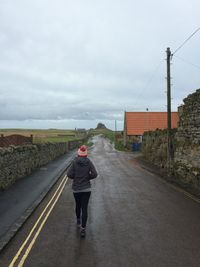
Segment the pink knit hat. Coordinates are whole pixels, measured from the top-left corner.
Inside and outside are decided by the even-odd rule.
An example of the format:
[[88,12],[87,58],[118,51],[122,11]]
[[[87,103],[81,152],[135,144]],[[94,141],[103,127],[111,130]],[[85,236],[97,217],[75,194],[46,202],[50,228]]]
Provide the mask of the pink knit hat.
[[87,157],[87,153],[88,155],[87,151],[87,147],[84,145],[80,146],[80,148],[78,150],[78,156],[83,157]]

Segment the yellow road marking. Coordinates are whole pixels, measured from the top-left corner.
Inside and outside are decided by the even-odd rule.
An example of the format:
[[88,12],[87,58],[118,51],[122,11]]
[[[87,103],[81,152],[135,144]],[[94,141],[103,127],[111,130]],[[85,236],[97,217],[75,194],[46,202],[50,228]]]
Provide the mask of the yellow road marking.
[[28,247],[24,254],[24,255],[21,260],[19,264],[18,263],[18,267],[22,267],[32,248],[38,236],[42,229],[50,214],[58,200],[64,188],[67,181],[67,178],[66,180],[54,202],[51,207],[44,219],[35,235]]
[[150,171],[146,170],[145,171],[152,176],[154,176],[158,178],[158,179],[172,188],[177,191],[182,193],[189,198],[196,202],[200,204],[200,200],[199,198],[194,196],[183,189],[179,188],[179,187],[172,184],[168,182],[162,178],[158,175],[156,174],[152,174]]
[[200,199],[199,199],[196,197],[192,195],[183,189],[182,189],[170,184],[171,188],[172,187],[177,191],[181,192],[182,193],[189,198],[198,203],[200,203]]
[[166,181],[162,178],[161,178],[158,176],[157,176],[159,179],[160,180],[172,188],[176,191],[177,191],[183,194],[194,201],[198,203],[200,203],[200,199],[199,199],[186,191],[184,189],[180,188],[177,186],[170,183]]
[[[54,194],[43,211],[33,227],[28,236],[20,248],[10,264],[9,267],[13,267],[14,265],[21,253],[27,243],[32,235],[32,234],[38,225],[44,214],[52,202],[60,188],[61,188],[62,184],[63,184],[63,182],[65,187],[66,181],[67,183],[68,178],[66,178],[67,176],[65,175],[58,187]],[[61,192],[62,192],[64,188],[63,186],[61,190]],[[60,197],[60,194],[59,195]]]
[[151,171],[144,168],[138,165],[135,165],[139,168],[138,169],[142,170],[142,171],[147,173],[149,175],[153,176],[157,178],[161,181],[169,186],[175,190],[182,193],[189,198],[198,203],[200,203],[200,199],[199,198],[194,196],[183,189],[178,187],[179,186],[174,185],[160,177],[162,175],[152,173]]

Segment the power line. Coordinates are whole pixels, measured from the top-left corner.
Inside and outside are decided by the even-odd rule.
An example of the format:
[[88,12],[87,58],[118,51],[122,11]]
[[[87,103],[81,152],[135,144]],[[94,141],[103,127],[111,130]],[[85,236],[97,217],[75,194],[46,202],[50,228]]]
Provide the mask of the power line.
[[184,62],[187,64],[191,65],[196,68],[200,69],[200,66],[197,65],[185,60],[186,59],[180,58],[182,57],[175,56],[175,57]]
[[149,78],[146,84],[147,85],[145,85],[143,90],[146,91],[146,90],[150,85],[152,81],[157,73],[157,72],[159,69],[161,65],[162,62],[163,64],[163,60],[161,60],[155,68],[153,72],[152,73],[152,74]]
[[200,29],[200,27],[196,30],[194,30],[196,31],[192,33],[182,44],[182,45],[179,46],[174,52],[173,54],[172,52],[172,56],[185,45],[185,43],[189,41]]
[[160,68],[161,64],[162,64],[163,60],[160,60],[156,66],[155,67],[153,71],[145,84],[141,89],[139,94],[138,94],[136,102],[135,100],[134,103],[136,106],[139,102],[140,103],[141,100],[140,100],[142,96],[145,96],[145,93],[146,91],[150,86],[152,82],[155,77],[155,76]]

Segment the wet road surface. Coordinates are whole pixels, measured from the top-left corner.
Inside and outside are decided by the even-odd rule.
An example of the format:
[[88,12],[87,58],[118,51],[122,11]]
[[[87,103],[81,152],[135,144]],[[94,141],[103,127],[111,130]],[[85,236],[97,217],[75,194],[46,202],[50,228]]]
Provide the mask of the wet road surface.
[[[132,154],[115,151],[108,141],[100,137],[95,137],[95,146],[91,149],[89,156],[94,163],[99,174],[98,178],[93,181],[92,194],[89,205],[89,216],[87,228],[87,235],[85,239],[80,239],[78,230],[75,224],[74,201],[71,189],[71,181],[68,180],[60,197],[39,235],[23,265],[27,267],[36,266],[84,267],[93,266],[101,267],[136,266],[192,266],[196,267],[200,265],[200,204],[195,202],[165,183],[161,179],[140,167]],[[0,266],[8,266],[26,237],[38,216],[37,211],[1,255],[0,260]]]
[[33,211],[38,205],[60,176],[65,170],[66,166],[70,164],[71,160],[75,155],[72,150],[65,155],[58,158],[42,167],[28,176],[20,179],[13,185],[5,191],[0,191],[0,250],[4,247],[18,230],[24,222]]

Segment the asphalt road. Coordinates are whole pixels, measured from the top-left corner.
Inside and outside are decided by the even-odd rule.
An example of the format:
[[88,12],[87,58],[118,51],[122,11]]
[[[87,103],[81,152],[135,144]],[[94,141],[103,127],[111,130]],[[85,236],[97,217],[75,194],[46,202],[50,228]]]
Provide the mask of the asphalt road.
[[[179,267],[200,266],[200,204],[187,197],[182,193],[177,191],[157,176],[143,169],[134,158],[134,154],[115,151],[108,141],[100,137],[95,137],[95,145],[89,154],[97,169],[99,176],[93,182],[92,196],[89,205],[89,217],[87,229],[87,235],[85,239],[80,239],[78,230],[75,224],[74,203],[71,187],[71,182],[68,180],[59,199],[44,225],[22,266],[30,267],[34,266],[57,267],[90,267],[115,267],[150,266],[155,267],[164,266],[169,267],[174,266]],[[8,266],[27,236],[45,205],[43,205],[33,215],[0,256],[0,267]]]

